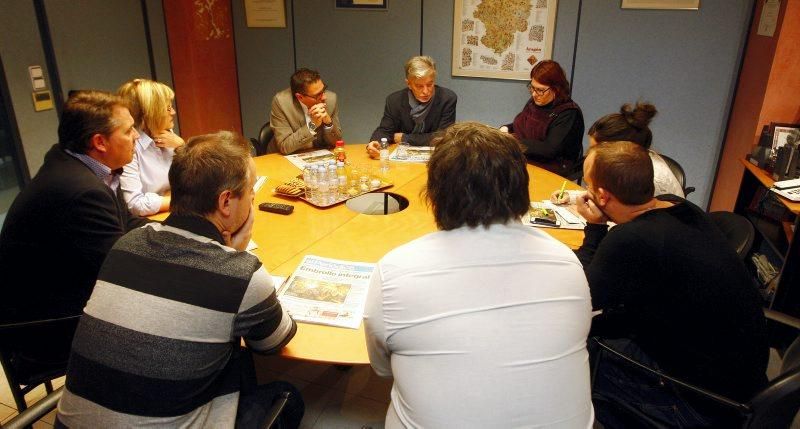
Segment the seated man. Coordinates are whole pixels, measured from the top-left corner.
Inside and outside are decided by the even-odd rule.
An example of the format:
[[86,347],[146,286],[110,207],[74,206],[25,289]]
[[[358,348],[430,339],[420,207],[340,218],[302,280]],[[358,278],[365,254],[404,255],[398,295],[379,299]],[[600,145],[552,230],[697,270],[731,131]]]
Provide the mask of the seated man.
[[251,356],[240,348],[241,336],[252,350],[265,353],[276,352],[294,336],[296,325],[277,300],[272,279],[255,256],[244,250],[250,239],[254,217],[253,202],[256,171],[246,140],[226,131],[192,138],[176,151],[168,176],[172,190],[171,213],[163,224],[151,223],[122,237],[109,252],[75,334],[64,393],[58,407],[57,426],[90,427],[261,427],[274,395],[285,389],[294,394],[283,414],[287,427],[297,427],[304,411],[300,394],[286,383],[256,386]]
[[390,144],[406,141],[413,146],[428,146],[435,132],[446,128],[455,122],[456,114],[457,97],[454,92],[446,88],[435,85],[436,69],[434,60],[428,56],[416,56],[405,62],[406,88],[395,92],[387,96],[383,117],[379,125],[372,134],[367,150],[371,158],[378,158],[380,151],[379,140],[385,137]]
[[273,97],[270,115],[270,126],[274,132],[273,139],[268,143],[267,153],[279,152],[285,155],[304,150],[315,148],[332,148],[337,140],[343,138],[337,110],[336,93],[328,91],[318,71],[302,68],[294,72],[290,79],[290,87],[279,92]]
[[[671,375],[739,401],[745,401],[766,383],[765,372],[768,355],[765,321],[758,292],[752,285],[746,268],[711,219],[694,204],[675,196],[654,197],[653,167],[647,150],[632,142],[601,143],[592,148],[584,163],[584,177],[588,191],[579,201],[578,210],[587,220],[584,243],[577,252],[587,274],[594,309],[604,311],[592,321],[592,335],[615,339],[612,343],[640,361],[654,365]],[[664,425],[673,427],[681,420],[686,427],[704,426],[725,427],[724,412],[683,391],[677,395],[673,386],[609,359],[603,359],[595,370],[594,393],[618,403],[630,404]],[[605,407],[597,403],[598,420],[608,427],[620,427]],[[609,231],[606,223],[609,219],[618,224]]]
[[381,259],[372,276],[365,312],[365,328],[371,365],[378,375],[395,377],[385,427],[479,428],[490,427],[591,427],[593,420],[586,341],[591,319],[589,290],[581,267],[573,252],[541,230],[522,225],[519,219],[529,210],[527,161],[514,137],[481,124],[465,123],[452,126],[445,132],[428,164],[427,196],[440,230],[394,249]]
[[[95,283],[102,262],[115,241],[129,230],[145,224],[145,219],[130,215],[123,199],[119,184],[122,167],[131,161],[135,142],[138,137],[133,120],[122,99],[109,93],[96,91],[82,91],[66,101],[58,128],[59,142],[45,154],[44,163],[34,178],[17,196],[8,212],[0,237],[0,265],[7,280],[2,283],[3,298],[0,302],[0,322],[24,322],[80,315]],[[65,368],[75,324],[61,327],[46,339],[32,338],[29,350],[20,350],[35,368],[41,365]]]

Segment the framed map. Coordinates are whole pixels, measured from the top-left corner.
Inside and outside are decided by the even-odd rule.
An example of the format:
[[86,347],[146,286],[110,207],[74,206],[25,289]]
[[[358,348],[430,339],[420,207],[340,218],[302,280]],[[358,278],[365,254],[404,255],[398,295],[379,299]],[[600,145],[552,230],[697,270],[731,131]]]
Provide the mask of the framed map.
[[485,77],[505,79],[528,80],[531,68],[539,61],[551,58],[557,6],[557,0],[455,0],[452,61],[452,75],[457,76]]

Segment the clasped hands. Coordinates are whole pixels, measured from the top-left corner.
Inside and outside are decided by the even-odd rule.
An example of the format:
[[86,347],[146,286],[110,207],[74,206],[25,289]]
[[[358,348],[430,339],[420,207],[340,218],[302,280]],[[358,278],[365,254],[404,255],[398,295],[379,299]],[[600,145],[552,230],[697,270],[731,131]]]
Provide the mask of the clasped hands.
[[322,126],[330,126],[332,123],[332,119],[327,111],[326,104],[324,103],[319,103],[312,106],[308,109],[308,113],[311,120],[315,127],[318,128]]

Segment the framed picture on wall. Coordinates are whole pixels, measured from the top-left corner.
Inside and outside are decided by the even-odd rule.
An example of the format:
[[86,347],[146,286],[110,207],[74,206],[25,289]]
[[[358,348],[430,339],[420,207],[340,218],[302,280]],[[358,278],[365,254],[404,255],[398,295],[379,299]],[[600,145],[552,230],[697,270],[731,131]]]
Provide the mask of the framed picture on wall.
[[370,10],[387,10],[388,6],[388,0],[335,0],[335,8],[340,9]]
[[787,144],[797,144],[800,139],[800,124],[782,123],[770,123],[770,130],[773,137],[772,148],[772,153],[775,154],[779,148]]
[[700,5],[700,0],[621,0],[621,9],[651,9],[674,10],[698,10]]
[[463,76],[523,80],[528,80],[531,68],[540,60],[551,59],[557,7],[557,0],[537,0],[509,2],[462,0],[454,0],[454,17],[452,59],[452,76]]

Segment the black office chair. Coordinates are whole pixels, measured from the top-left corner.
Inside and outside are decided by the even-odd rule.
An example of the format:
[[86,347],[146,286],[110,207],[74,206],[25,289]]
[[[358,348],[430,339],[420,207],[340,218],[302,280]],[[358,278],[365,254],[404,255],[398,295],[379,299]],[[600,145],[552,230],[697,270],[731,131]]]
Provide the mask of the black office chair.
[[0,324],[0,361],[17,407],[20,412],[28,408],[24,395],[44,383],[47,393],[53,393],[52,380],[65,375],[67,362],[71,340],[80,317],[79,315],[54,319],[26,322]]
[[730,212],[720,211],[715,212],[710,212],[709,216],[723,233],[736,251],[740,259],[744,260],[749,252],[753,244],[755,236],[755,229],[751,222],[744,216]]
[[[620,359],[631,367],[657,376],[665,382],[669,382],[678,391],[689,392],[719,404],[724,408],[730,410],[732,419],[739,419],[742,428],[789,428],[800,407],[800,336],[798,336],[784,352],[779,375],[769,382],[767,386],[746,402],[739,402],[670,376],[640,363],[619,352],[599,338],[592,338],[591,341],[600,348],[596,358],[600,359],[603,353],[608,353]],[[660,428],[664,427],[628,404],[619,404],[601,395],[593,394],[593,402],[612,406],[618,417],[636,427]],[[767,319],[800,331],[800,319],[795,318],[769,309],[764,309]]]
[[678,162],[671,158],[663,154],[659,154],[665,161],[672,172],[679,182],[684,191],[684,196],[687,197],[690,193],[695,191],[695,187],[686,187],[686,178],[685,173],[683,169]]
[[251,144],[251,150],[254,156],[266,155],[269,143],[272,139],[274,134],[273,130],[271,128],[268,120],[260,129],[258,138],[250,138]]

